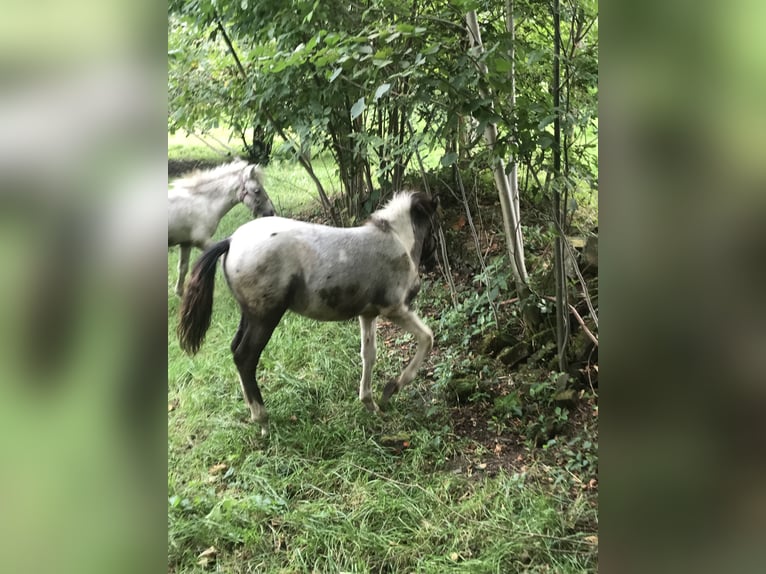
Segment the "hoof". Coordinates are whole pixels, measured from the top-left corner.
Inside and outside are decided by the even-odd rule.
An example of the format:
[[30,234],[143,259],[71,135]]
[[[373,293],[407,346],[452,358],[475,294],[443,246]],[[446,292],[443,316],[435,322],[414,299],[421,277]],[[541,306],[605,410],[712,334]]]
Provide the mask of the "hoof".
[[383,405],[387,404],[391,396],[398,391],[398,387],[396,381],[392,380],[385,386],[382,394],[381,403]]
[[369,412],[380,414],[381,410],[372,398],[373,397],[369,397],[361,400]]

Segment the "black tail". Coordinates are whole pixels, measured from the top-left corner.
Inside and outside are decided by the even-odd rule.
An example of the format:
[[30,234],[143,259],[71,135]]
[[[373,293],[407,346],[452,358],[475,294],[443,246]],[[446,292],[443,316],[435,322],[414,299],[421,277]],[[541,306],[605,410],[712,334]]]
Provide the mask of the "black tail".
[[216,265],[218,258],[228,251],[230,246],[230,237],[215,244],[206,250],[194,265],[181,302],[180,319],[177,331],[181,348],[189,354],[196,354],[202,343],[210,324],[212,312]]

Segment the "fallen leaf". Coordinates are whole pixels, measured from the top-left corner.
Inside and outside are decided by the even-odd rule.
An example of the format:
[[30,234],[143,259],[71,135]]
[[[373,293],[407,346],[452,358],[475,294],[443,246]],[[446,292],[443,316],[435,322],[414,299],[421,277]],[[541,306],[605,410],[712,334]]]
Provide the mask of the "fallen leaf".
[[229,466],[225,463],[219,463],[215,465],[214,465],[209,469],[209,473],[212,475],[218,474],[222,471],[227,469],[228,467]]
[[598,544],[598,536],[594,535],[589,535],[591,536],[585,536],[584,541],[597,546]]
[[459,557],[458,553],[454,552],[453,551],[450,555],[450,559],[453,561],[457,561],[459,558]]
[[503,449],[502,445],[498,443],[495,444],[494,451],[496,455],[502,454],[501,453]]
[[179,403],[179,399],[174,399],[174,400],[168,403],[168,412],[170,412],[174,410],[178,407]]
[[216,558],[217,553],[217,549],[213,546],[211,546],[198,555],[198,560],[197,564],[206,567],[214,563]]

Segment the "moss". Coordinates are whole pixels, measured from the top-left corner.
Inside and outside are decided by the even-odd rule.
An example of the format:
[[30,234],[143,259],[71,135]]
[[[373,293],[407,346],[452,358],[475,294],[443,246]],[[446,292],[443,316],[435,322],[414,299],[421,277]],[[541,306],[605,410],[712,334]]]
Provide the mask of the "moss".
[[468,403],[471,396],[479,390],[479,381],[477,377],[473,376],[457,376],[450,379],[444,388],[444,397],[447,404],[454,405]]
[[507,347],[501,350],[497,357],[497,359],[507,366],[512,367],[528,357],[530,353],[529,343],[522,341],[513,346]]

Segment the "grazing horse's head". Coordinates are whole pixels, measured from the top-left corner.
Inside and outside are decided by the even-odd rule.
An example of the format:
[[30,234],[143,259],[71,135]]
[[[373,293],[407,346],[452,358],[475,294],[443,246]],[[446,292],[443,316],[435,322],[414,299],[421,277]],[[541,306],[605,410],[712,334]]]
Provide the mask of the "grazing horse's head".
[[261,216],[272,216],[276,214],[272,203],[263,186],[263,174],[260,168],[256,165],[247,165],[242,173],[241,180],[241,185],[239,193],[239,198],[252,213],[254,217]]
[[412,195],[411,200],[411,214],[416,241],[421,246],[418,259],[416,263],[424,266],[428,269],[432,268],[435,261],[435,252],[437,244],[436,235],[436,227],[435,218],[439,204],[438,198],[431,198],[422,193],[418,192]]

